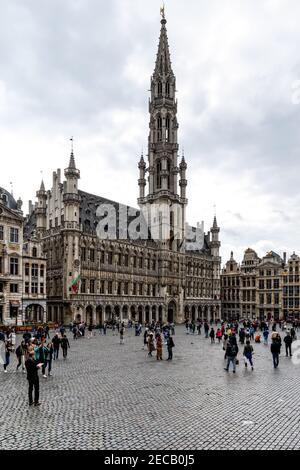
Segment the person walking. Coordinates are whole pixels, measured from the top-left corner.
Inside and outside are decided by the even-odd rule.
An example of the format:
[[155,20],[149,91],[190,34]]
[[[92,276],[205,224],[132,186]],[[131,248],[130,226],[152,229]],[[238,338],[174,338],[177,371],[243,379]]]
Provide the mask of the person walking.
[[227,357],[227,355],[226,355],[228,340],[229,342],[228,338],[228,335],[226,334],[224,334],[223,341],[223,351],[225,351],[224,358],[225,361]]
[[204,324],[205,338],[208,338],[209,329],[209,325],[208,324],[206,320]]
[[232,362],[233,368],[233,373],[237,372],[236,371],[236,358],[239,350],[237,345],[235,336],[231,336],[227,344],[226,353],[227,360],[227,364],[226,368],[223,369],[229,372],[230,363]]
[[[29,406],[33,405],[38,406],[42,403],[39,402],[39,384],[38,369],[43,366],[41,365],[43,364],[37,364],[34,358],[35,353],[32,350],[29,355],[29,358],[26,360],[25,365],[27,372],[27,378],[29,386],[28,391],[29,402]],[[34,403],[33,400],[33,388],[34,390]]]
[[281,345],[278,340],[274,337],[272,339],[271,350],[273,361],[274,368],[277,368],[279,364],[279,357],[280,353]]
[[124,340],[125,328],[122,326],[120,329],[119,333],[120,335],[120,344],[123,345],[124,345]]
[[287,332],[285,337],[284,340],[286,352],[286,357],[290,356],[291,358],[292,354],[291,349],[292,342],[293,340],[291,335],[290,332]]
[[269,331],[266,327],[263,331],[264,344],[267,345],[268,343],[268,341]]
[[214,343],[215,343],[215,332],[213,327],[212,327],[209,335],[211,340],[211,344]]
[[4,368],[4,372],[7,373],[7,368],[10,362],[10,354],[12,351],[12,347],[11,343],[9,339],[6,339],[5,344],[4,353],[5,351],[4,358],[4,365],[3,363]]
[[51,376],[52,364],[54,350],[52,342],[49,342],[47,345],[47,349],[48,351],[46,353],[46,363],[48,372],[48,376]]
[[25,374],[25,357],[26,347],[25,340],[22,340],[20,345],[18,346],[16,350],[16,354],[18,361],[17,367],[16,369],[17,371],[22,364],[22,370]]
[[53,360],[59,359],[58,358],[59,354],[59,348],[61,340],[58,335],[58,333],[56,333],[52,340],[54,352],[53,353]]
[[167,342],[168,355],[168,359],[166,360],[172,360],[173,358],[173,349],[175,346],[173,339],[171,335],[169,335]]
[[67,334],[64,334],[60,342],[61,342],[61,346],[63,353],[63,358],[66,359],[67,357],[67,351],[70,346],[69,341],[66,335]]
[[154,349],[154,337],[152,332],[150,332],[147,338],[148,348],[148,356],[152,356],[152,352]]
[[218,328],[216,334],[216,338],[218,339],[218,343],[220,344],[222,337],[222,332],[220,328]]
[[248,360],[250,364],[253,372],[254,367],[253,366],[253,362],[252,358],[253,352],[253,348],[248,339],[245,344],[243,353],[245,365],[246,369],[248,364]]
[[42,369],[42,374],[44,378],[47,378],[45,371],[47,363],[46,362],[46,356],[48,352],[48,350],[44,343],[44,341],[43,341],[38,345],[36,346],[35,351],[35,357],[36,363],[43,364],[41,365]]
[[156,342],[157,360],[163,360],[162,355],[162,341],[161,334],[159,333],[157,333],[156,338]]
[[93,334],[93,327],[91,323],[90,323],[88,327],[88,339],[91,339]]

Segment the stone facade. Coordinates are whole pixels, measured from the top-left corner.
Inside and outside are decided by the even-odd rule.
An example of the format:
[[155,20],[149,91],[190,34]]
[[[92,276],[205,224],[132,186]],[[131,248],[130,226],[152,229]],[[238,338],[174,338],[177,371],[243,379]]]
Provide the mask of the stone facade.
[[[20,199],[16,202],[12,195],[7,191],[0,187],[0,324],[11,325],[21,325],[27,321],[46,321],[46,286],[45,282],[46,272],[46,260],[42,252],[41,242],[35,237],[33,232],[31,238],[28,238],[26,232],[24,234],[24,220],[22,209],[22,202]],[[39,316],[35,316],[28,314],[33,311],[39,312]],[[39,277],[41,272],[44,272],[44,280],[40,281]],[[37,275],[36,280],[33,276],[37,269]],[[30,271],[27,277],[27,275],[28,266]]]
[[[154,208],[172,207],[167,216],[164,211],[158,211],[151,221],[155,225],[157,236],[152,235],[144,239],[130,239],[121,232],[119,226],[124,214],[130,218],[133,209],[98,196],[84,192],[77,187],[81,172],[76,168],[73,148],[68,166],[64,172],[65,180],[61,181],[61,170],[54,171],[52,189],[46,192],[43,184],[37,194],[37,204],[28,217],[27,229],[30,234],[34,229],[43,245],[43,250],[47,257],[47,320],[67,322],[80,319],[97,324],[117,318],[138,320],[144,323],[153,320],[183,322],[185,317],[207,319],[220,317],[220,283],[219,228],[215,217],[210,232],[204,234],[202,246],[191,249],[187,247],[186,218],[186,189],[187,183],[186,174],[187,166],[183,156],[178,167],[176,80],[171,65],[165,18],[161,22],[161,32],[154,74],[151,78],[150,123],[148,162],[142,156],[139,162],[139,210],[137,214],[148,223]],[[105,228],[99,209],[104,206],[115,210],[117,237],[98,237],[100,224]],[[192,233],[197,233],[197,228],[192,228]]]
[[294,254],[287,265],[285,252],[282,258],[272,251],[268,252],[261,260],[253,249],[247,248],[241,266],[233,258],[233,254],[222,271],[221,278],[222,318],[227,319],[254,319],[277,320],[286,318],[289,316],[299,318],[299,276],[297,273],[298,261],[298,257]]
[[282,295],[283,299],[282,300],[283,314],[285,318],[300,318],[300,307],[299,303],[300,295],[300,283],[299,276],[300,258],[294,252],[285,267],[282,277],[282,282],[283,290]]

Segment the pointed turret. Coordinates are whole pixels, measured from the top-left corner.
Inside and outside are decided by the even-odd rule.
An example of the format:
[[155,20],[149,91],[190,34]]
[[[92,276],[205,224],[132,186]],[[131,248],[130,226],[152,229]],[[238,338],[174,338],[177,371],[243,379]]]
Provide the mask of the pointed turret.
[[167,76],[174,76],[172,69],[168,40],[166,25],[167,21],[164,16],[161,21],[161,29],[157,54],[155,66],[154,75],[158,77],[163,78]]
[[71,222],[78,225],[79,219],[79,213],[80,197],[78,193],[78,180],[80,177],[80,171],[76,168],[74,155],[73,144],[73,137],[70,139],[72,143],[69,164],[68,168],[66,168],[64,172],[66,179],[64,186],[64,193],[63,197],[64,207],[64,222]]
[[46,216],[47,204],[47,195],[45,190],[45,186],[43,180],[41,182],[40,189],[37,191],[36,195],[38,199],[37,204],[35,211],[37,219],[37,224],[36,222],[37,230],[37,234],[39,235],[43,233],[46,229],[46,224],[47,220]]

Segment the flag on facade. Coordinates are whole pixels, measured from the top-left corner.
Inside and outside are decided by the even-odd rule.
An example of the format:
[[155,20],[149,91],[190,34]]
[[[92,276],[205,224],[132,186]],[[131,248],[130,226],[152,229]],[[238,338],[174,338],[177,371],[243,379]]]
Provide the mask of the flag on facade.
[[71,287],[72,291],[76,294],[78,293],[79,287],[81,277],[80,273],[72,282]]

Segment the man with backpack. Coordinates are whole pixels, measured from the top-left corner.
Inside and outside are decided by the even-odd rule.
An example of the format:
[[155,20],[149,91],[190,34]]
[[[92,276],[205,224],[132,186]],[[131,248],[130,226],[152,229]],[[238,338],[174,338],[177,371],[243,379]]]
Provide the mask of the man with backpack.
[[226,353],[227,360],[227,364],[226,368],[223,369],[229,372],[230,363],[232,362],[233,368],[233,373],[237,372],[236,371],[236,359],[238,352],[238,347],[237,345],[235,336],[231,336],[227,344]]

